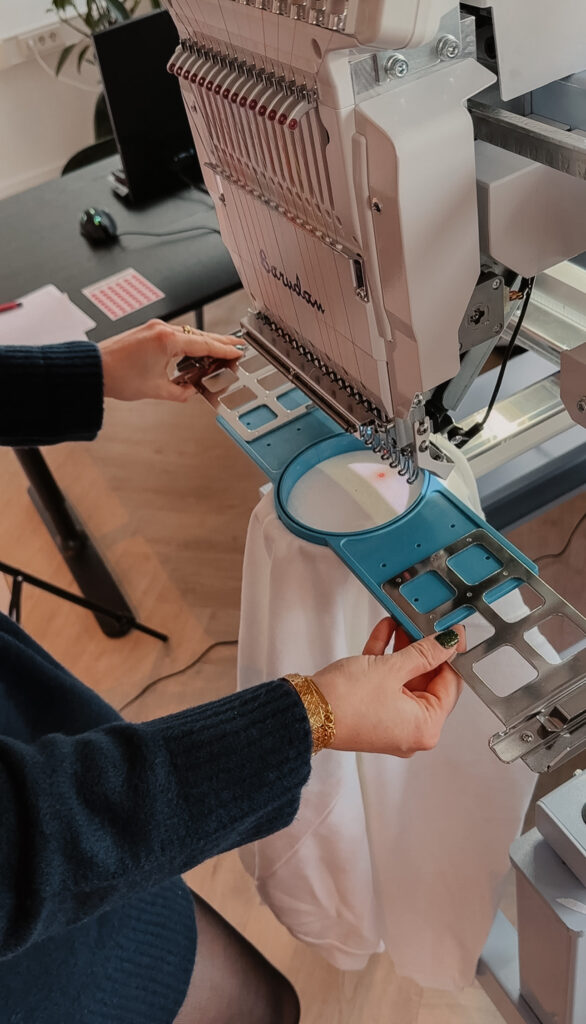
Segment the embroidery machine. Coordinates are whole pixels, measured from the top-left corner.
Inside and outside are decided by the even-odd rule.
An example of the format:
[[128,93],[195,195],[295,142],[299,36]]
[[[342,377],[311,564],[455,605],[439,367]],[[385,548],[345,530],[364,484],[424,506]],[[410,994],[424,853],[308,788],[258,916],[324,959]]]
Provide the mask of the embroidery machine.
[[[456,661],[460,674],[502,722],[490,745],[504,762],[521,758],[535,771],[550,770],[586,748],[586,620],[537,578],[535,565],[444,488],[454,463],[439,437],[442,433],[474,460],[498,464],[586,420],[586,304],[582,269],[566,262],[586,250],[586,6],[579,0],[475,0],[461,5],[442,0],[166,0],[181,41],[167,68],[180,82],[207,188],[214,200],[223,237],[250,298],[251,310],[242,322],[242,337],[252,347],[220,401],[219,422],[273,480],[278,513],[289,528],[316,543],[328,544],[414,637],[482,613],[490,635]],[[352,535],[311,529],[292,515],[287,502],[295,482],[323,459],[367,446],[421,491],[409,509],[391,523]],[[459,423],[457,409],[499,341],[507,343],[505,365],[516,341],[551,358],[557,372],[498,406],[495,394],[484,415]],[[526,677],[512,692],[498,696],[483,682],[483,667],[505,650],[525,666]],[[532,633],[561,618],[573,626],[579,640],[549,662],[532,644]],[[577,1024],[579,1017],[538,995],[530,997],[542,1023]],[[498,611],[499,600],[516,589],[529,596],[524,617],[508,622]],[[538,1021],[517,1007],[511,1021]]]

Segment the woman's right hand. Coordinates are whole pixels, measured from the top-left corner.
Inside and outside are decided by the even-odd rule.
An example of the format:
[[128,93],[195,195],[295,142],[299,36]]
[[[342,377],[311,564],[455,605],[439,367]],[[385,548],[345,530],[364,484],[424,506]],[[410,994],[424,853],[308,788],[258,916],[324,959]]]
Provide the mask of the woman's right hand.
[[193,388],[169,379],[168,366],[171,361],[187,356],[198,359],[208,357],[225,361],[226,367],[242,356],[244,348],[236,337],[227,337],[191,328],[187,332],[180,326],[167,324],[159,320],[151,320],[145,324],[101,342],[99,347],[102,360],[105,396],[125,401],[132,401],[149,398],[186,402],[194,393]]
[[[342,659],[313,674],[312,678],[332,707],[335,721],[335,738],[331,747],[341,750],[382,753],[407,758],[419,751],[429,750],[436,746],[446,719],[454,708],[462,689],[462,680],[448,663],[455,654],[465,649],[465,635],[463,626],[414,642],[389,617],[375,627],[364,649],[363,655]],[[394,634],[395,648],[392,654],[384,654]]]

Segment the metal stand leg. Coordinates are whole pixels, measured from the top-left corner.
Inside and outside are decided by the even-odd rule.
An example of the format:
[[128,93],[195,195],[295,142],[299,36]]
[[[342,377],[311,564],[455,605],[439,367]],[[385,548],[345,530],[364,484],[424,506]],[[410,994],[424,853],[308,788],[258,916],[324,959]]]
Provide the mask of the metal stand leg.
[[508,1024],[583,1024],[586,1019],[586,930],[584,923],[586,912],[586,774],[579,774],[538,802],[536,809],[536,828],[517,839],[511,848],[511,860],[516,873],[518,933],[499,912],[479,962],[478,979]]
[[85,598],[115,613],[115,617],[108,617],[96,611],[95,617],[102,631],[109,637],[115,638],[124,636],[131,630],[134,617],[131,609],[98,552],[70,507],[39,450],[35,448],[16,448],[15,453],[30,483],[29,494]]
[[8,612],[8,617],[18,624],[20,624],[21,618],[21,607],[23,578],[20,573],[13,577],[13,581]]
[[498,910],[494,924],[479,962],[477,976],[480,983],[498,1011],[506,1024],[542,1024],[522,996],[519,963],[519,941],[517,932],[504,915]]
[[147,626],[135,619],[132,615],[128,616],[123,613],[116,612],[84,597],[79,596],[54,585],[42,579],[0,561],[0,573],[13,577],[13,582],[8,615],[14,621],[20,624],[22,591],[24,584],[30,585],[90,611],[116,623],[127,632],[132,629],[142,632],[163,642],[167,642],[169,638],[166,634]]

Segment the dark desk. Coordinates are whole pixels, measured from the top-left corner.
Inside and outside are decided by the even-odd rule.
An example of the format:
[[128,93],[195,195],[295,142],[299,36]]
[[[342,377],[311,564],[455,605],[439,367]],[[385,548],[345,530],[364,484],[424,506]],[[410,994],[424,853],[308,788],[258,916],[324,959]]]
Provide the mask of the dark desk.
[[[218,228],[212,201],[206,194],[187,188],[154,204],[136,209],[128,206],[115,197],[107,180],[108,171],[119,165],[119,157],[113,157],[3,200],[0,204],[0,238],[3,254],[0,269],[0,302],[10,300],[49,283],[55,284],[96,321],[97,326],[90,336],[97,341],[137,325],[152,317],[167,319],[208,303],[238,288],[241,284],[228,252],[218,234],[184,234],[167,238],[125,237],[110,246],[93,248],[79,233],[79,214],[89,206],[105,208],[113,215],[120,232],[130,230],[159,232],[192,226]],[[81,294],[80,289],[129,267],[134,268],[164,292],[166,297],[113,323]]]
[[[79,215],[89,206],[107,209],[114,217],[119,231],[163,232],[185,227],[219,228],[212,203],[207,194],[186,188],[159,202],[134,209],[115,197],[106,178],[110,170],[119,165],[119,158],[114,156],[0,202],[0,243],[3,251],[0,266],[0,302],[11,300],[49,283],[56,285],[97,322],[90,339],[98,341],[138,325],[155,316],[165,320],[199,308],[241,286],[228,251],[215,231],[163,237],[126,237],[108,246],[93,247],[79,233]],[[104,563],[69,506],[38,449],[20,449],[15,452],[31,483],[31,496],[85,597],[130,619],[133,614]],[[134,268],[162,291],[165,297],[112,323],[81,293],[81,289],[127,268]],[[97,615],[101,628],[110,636],[124,635],[131,626]]]

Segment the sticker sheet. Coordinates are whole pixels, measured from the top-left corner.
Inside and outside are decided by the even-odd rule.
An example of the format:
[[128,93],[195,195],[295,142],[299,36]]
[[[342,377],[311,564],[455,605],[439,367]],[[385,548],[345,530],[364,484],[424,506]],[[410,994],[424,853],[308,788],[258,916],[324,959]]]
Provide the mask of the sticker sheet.
[[110,319],[114,321],[139,310],[164,297],[164,293],[134,269],[129,268],[93,284],[81,291],[93,303]]

